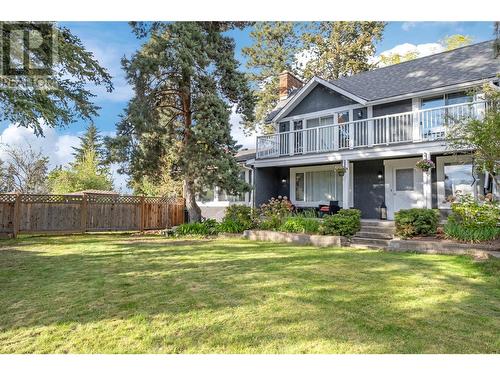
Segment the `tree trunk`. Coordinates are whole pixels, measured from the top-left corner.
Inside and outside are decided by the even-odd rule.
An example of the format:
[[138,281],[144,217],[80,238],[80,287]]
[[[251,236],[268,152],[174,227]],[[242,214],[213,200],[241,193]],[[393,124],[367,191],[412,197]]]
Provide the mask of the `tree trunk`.
[[184,196],[186,203],[186,208],[188,212],[189,216],[189,222],[201,222],[201,208],[197,205],[196,200],[195,194],[192,188],[192,184],[186,179],[184,182]]

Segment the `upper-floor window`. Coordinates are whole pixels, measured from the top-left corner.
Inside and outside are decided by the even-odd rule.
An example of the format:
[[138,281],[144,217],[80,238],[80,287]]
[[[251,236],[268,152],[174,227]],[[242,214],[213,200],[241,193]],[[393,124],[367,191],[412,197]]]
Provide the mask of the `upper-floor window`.
[[473,100],[473,97],[464,92],[457,92],[459,93],[454,93],[442,95],[437,96],[423,99],[422,102],[422,108],[423,110],[436,108],[445,106],[458,104],[470,102]]

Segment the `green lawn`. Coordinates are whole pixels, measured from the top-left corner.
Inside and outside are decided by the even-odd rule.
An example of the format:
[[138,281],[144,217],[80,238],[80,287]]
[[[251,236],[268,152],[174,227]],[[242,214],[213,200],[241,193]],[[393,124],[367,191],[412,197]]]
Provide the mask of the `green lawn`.
[[134,237],[122,234],[25,238],[0,242],[0,352],[5,353],[500,353],[500,261],[477,262],[465,257],[389,253],[366,250],[304,247],[239,240],[170,240],[162,238]]

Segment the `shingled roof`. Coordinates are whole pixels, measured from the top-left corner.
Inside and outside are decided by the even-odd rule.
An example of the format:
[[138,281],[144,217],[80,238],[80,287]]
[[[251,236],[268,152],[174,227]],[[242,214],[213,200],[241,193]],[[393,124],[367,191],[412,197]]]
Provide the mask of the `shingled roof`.
[[500,61],[494,57],[493,41],[487,41],[424,57],[378,69],[331,81],[332,84],[368,101],[372,101],[432,89],[495,77],[500,72],[499,65]]
[[[329,81],[332,85],[348,92],[368,102],[444,87],[470,82],[493,78],[500,72],[500,60],[494,56],[493,41],[488,41],[471,45],[393,65],[361,73],[331,81]],[[286,100],[280,102],[266,118],[266,122],[270,122],[290,100],[291,96]],[[301,90],[295,90],[294,95]]]

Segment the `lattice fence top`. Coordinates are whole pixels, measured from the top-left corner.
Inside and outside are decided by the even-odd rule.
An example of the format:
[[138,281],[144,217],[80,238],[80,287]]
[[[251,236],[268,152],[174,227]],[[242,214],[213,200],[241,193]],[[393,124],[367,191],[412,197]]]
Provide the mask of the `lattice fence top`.
[[14,203],[16,200],[16,194],[8,193],[6,194],[0,194],[0,203]]
[[21,194],[20,199],[22,203],[67,203],[80,204],[84,198],[82,196],[74,195],[53,195],[31,194]]
[[141,196],[117,196],[107,195],[91,194],[87,194],[86,196],[88,203],[111,204],[118,204],[116,203],[125,204],[141,204]]
[[144,197],[144,201],[145,203],[154,204],[154,203],[159,204],[183,204],[183,198],[173,197]]
[[181,205],[185,204],[183,198],[175,197],[153,197],[131,196],[105,195],[95,194],[75,195],[34,194],[0,193],[0,203],[15,203],[17,194],[18,195],[21,203],[64,203],[81,204],[85,196],[85,198],[88,203],[103,204],[142,204],[142,202],[149,204],[160,204]]

